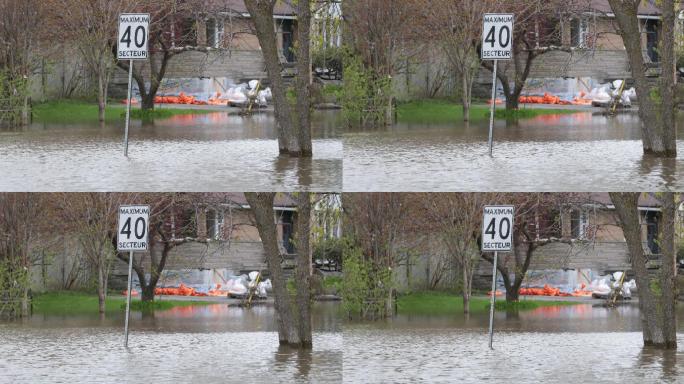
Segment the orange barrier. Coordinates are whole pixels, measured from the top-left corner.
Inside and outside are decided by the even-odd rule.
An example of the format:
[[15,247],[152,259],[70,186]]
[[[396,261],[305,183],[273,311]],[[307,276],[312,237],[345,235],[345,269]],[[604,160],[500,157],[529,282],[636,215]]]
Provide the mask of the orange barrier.
[[204,101],[197,100],[194,96],[189,96],[182,92],[177,96],[156,96],[154,100],[155,104],[175,104],[198,105],[207,105],[208,103]]
[[193,288],[187,286],[181,283],[179,287],[175,288],[155,288],[155,295],[168,295],[189,296],[207,296],[207,294],[198,292]]
[[[131,292],[131,296],[135,296],[139,295],[139,292],[135,290],[132,290]],[[124,290],[122,293],[123,296],[127,296],[127,290]]]
[[[135,98],[131,98],[131,105],[135,105],[139,104],[139,101]],[[127,100],[122,100],[121,103],[122,104],[126,105],[128,104]]]
[[559,99],[560,97],[546,93],[542,96],[520,96],[519,101],[520,103],[529,104],[541,104],[562,105],[570,105],[574,103]]
[[[570,293],[561,292],[560,289],[547,284],[541,288],[537,287],[527,288],[523,288],[525,287],[519,289],[519,294],[527,296],[551,296],[566,297],[570,296],[575,297],[591,297],[593,292],[585,290],[586,286],[585,284],[582,284],[581,288],[574,291]],[[503,295],[498,289],[496,292],[496,296]],[[489,291],[487,296],[491,296],[491,291]]]

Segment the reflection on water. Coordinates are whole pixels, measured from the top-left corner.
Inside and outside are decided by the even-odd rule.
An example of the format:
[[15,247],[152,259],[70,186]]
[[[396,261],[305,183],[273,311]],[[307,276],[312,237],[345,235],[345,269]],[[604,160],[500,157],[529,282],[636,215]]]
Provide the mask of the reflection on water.
[[0,131],[0,189],[7,191],[96,190],[151,191],[302,190],[340,190],[342,182],[342,144],[336,131],[338,116],[333,113],[322,112],[314,114],[314,157],[310,159],[279,158],[273,115],[265,114],[244,118],[221,113],[176,116],[149,124],[133,121],[130,136],[129,159],[123,157],[123,124],[119,122],[100,126],[96,124],[35,124],[22,131]]
[[679,159],[662,160],[644,157],[640,137],[640,123],[637,114],[621,114],[613,118],[587,113],[547,115],[515,122],[497,121],[495,127],[494,158],[488,156],[488,122],[441,124],[398,124],[392,127],[350,131],[344,135],[344,191],[454,191],[591,191],[684,189],[684,142],[679,142]]
[[[631,305],[610,309],[588,305],[540,308],[516,313],[496,312],[494,351],[489,351],[487,329],[488,317],[486,313],[472,315],[467,320],[460,316],[401,316],[386,322],[355,324],[346,324],[344,328],[344,363],[343,374],[346,382],[384,383],[435,382],[453,383],[500,382],[533,383],[633,383],[684,382],[684,352],[662,351],[643,347],[638,307]],[[679,336],[680,346],[684,341],[684,333]],[[679,321],[684,317],[684,312],[680,311]]]
[[185,382],[214,383],[294,382],[299,383],[322,382],[338,383],[342,381],[342,336],[340,332],[339,305],[332,303],[316,303],[313,313],[314,331],[314,348],[309,351],[300,351],[286,347],[279,347],[273,307],[255,307],[251,310],[220,305],[177,307],[167,311],[156,311],[152,317],[133,312],[128,350],[123,348],[123,316],[119,314],[100,320],[98,316],[35,316],[25,323],[0,324],[0,383],[21,383],[52,382],[59,383],[111,383],[134,382],[174,383]]

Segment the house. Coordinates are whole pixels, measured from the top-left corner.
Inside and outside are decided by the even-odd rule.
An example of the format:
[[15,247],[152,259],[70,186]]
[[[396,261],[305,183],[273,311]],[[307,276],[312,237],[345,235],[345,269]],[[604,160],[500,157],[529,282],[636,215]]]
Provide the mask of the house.
[[[224,193],[220,203],[200,204],[180,214],[179,219],[174,222],[175,228],[187,228],[189,233],[181,231],[172,235],[181,238],[187,236],[197,238],[207,242],[189,242],[176,247],[169,254],[160,285],[197,284],[206,285],[223,284],[228,276],[238,275],[255,271],[267,272],[266,258],[260,236],[251,216],[249,205],[243,193]],[[278,194],[274,202],[274,210],[280,250],[283,257],[283,267],[287,275],[293,273],[297,251],[294,238],[297,215],[297,202],[288,194]],[[110,277],[110,283],[117,287],[124,287],[127,276],[127,264],[117,261]],[[157,247],[154,251],[159,258],[161,250]],[[317,217],[315,206],[311,218]],[[329,228],[334,236],[335,229]]]
[[[631,276],[631,262],[623,232],[618,223],[614,205],[607,193],[594,193],[581,195],[582,202],[564,207],[560,210],[551,210],[542,220],[556,223],[545,227],[551,229],[546,233],[541,234],[542,238],[559,239],[536,249],[532,255],[531,262],[523,286],[542,286],[547,283],[558,285],[575,286],[582,283],[587,284],[599,276],[619,271],[625,271]],[[651,262],[651,268],[657,268],[660,253],[660,247],[657,241],[661,216],[661,204],[654,195],[649,193],[641,195],[638,208],[641,216],[643,247]],[[490,290],[492,269],[490,263],[480,262],[475,273],[474,286],[482,290]],[[504,261],[508,261],[509,270],[514,270],[514,260],[511,254],[500,254]]]
[[[607,193],[569,194],[567,198],[559,199],[559,205],[545,206],[535,211],[534,217],[528,217],[529,231],[547,245],[540,246],[533,252],[530,265],[524,285],[542,286],[546,283],[565,285],[588,284],[598,276],[618,271],[630,271],[631,267],[626,241],[617,220],[615,209]],[[395,281],[399,289],[455,289],[462,279],[460,270],[453,256],[449,254],[443,235],[439,230],[427,228],[423,232],[407,235],[402,247],[408,250],[406,255],[397,256],[398,264],[394,270]],[[639,200],[639,209],[642,219],[643,248],[653,260],[652,266],[657,267],[660,250],[657,239],[661,214],[660,202],[651,194],[644,194]],[[471,250],[471,258],[475,264],[473,289],[487,291],[491,289],[492,265],[482,258],[479,246]],[[502,252],[498,254],[500,262],[506,263],[510,271],[515,271],[515,254]],[[520,256],[524,258],[526,249],[524,245],[518,243],[517,248]]]
[[[263,56],[246,7],[243,0],[221,0],[207,3],[211,7],[197,13],[189,14],[183,19],[174,24],[171,46],[190,48],[174,56],[169,62],[159,93],[176,95],[180,93],[210,95],[217,92],[224,93],[232,86],[255,79],[262,80],[267,78]],[[297,32],[296,12],[288,2],[278,1],[275,6],[273,23],[277,36],[276,40],[283,65],[287,68],[293,67],[295,62],[294,49],[295,36]],[[125,97],[127,90],[127,72],[117,68],[111,80],[111,92],[113,97]]]
[[[607,0],[587,0],[583,7],[571,16],[560,15],[550,28],[554,31],[550,40],[543,43],[541,47],[557,47],[562,49],[553,50],[537,57],[532,64],[524,94],[543,94],[547,92],[571,98],[583,91],[587,93],[598,85],[617,80],[627,80],[630,85],[631,70],[622,38],[618,33],[615,16]],[[659,73],[658,41],[661,31],[661,12],[655,0],[642,1],[638,9],[638,18],[642,36],[643,55],[650,70],[646,74],[656,77]],[[479,96],[487,97],[492,84],[490,71],[482,69],[478,78],[476,90]],[[680,13],[678,20],[677,33],[682,34],[684,30],[684,13]]]

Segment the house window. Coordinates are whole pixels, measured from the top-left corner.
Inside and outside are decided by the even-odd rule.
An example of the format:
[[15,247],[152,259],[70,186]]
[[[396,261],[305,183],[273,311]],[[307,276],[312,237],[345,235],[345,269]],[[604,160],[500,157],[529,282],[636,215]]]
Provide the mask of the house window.
[[585,18],[581,18],[577,19],[573,19],[570,26],[571,38],[571,43],[572,47],[581,48],[587,48],[589,44],[588,43],[588,20]]
[[647,54],[652,63],[658,63],[660,60],[658,50],[658,32],[659,26],[657,20],[647,20],[645,31],[646,29],[647,49]]
[[225,33],[225,25],[222,19],[208,19],[206,25],[207,46],[215,48],[221,48]]
[[660,248],[658,243],[659,221],[659,212],[651,211],[647,211],[645,217],[646,224],[647,228],[647,246],[651,253],[655,255],[660,254]]
[[293,20],[285,19],[281,21],[282,39],[282,45],[283,55],[288,63],[291,63],[295,61],[294,42],[294,24]]
[[221,239],[221,230],[223,226],[223,213],[216,210],[206,210],[206,228],[207,238],[209,238],[217,240]]
[[295,254],[294,239],[294,211],[282,211],[281,214],[282,237],[281,239],[282,245],[285,250],[287,254]]
[[571,236],[572,239],[586,239],[587,235],[588,218],[586,212],[578,209],[575,209],[570,212]]

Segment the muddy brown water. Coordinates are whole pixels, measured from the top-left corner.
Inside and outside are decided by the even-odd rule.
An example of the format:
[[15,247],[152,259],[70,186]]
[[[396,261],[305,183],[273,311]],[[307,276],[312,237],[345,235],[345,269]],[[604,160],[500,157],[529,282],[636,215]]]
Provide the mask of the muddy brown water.
[[496,121],[494,158],[487,156],[487,122],[440,124],[399,123],[393,126],[362,130],[344,128],[338,111],[318,111],[314,120],[314,159],[295,159],[278,156],[274,117],[268,114],[245,118],[222,112],[203,115],[177,116],[147,125],[135,122],[131,131],[130,158],[122,157],[123,124],[119,122],[104,126],[76,124],[35,124],[23,131],[0,131],[0,189],[7,191],[81,191],[86,190],[157,191],[296,190],[331,191],[549,191],[678,190],[684,188],[684,142],[679,143],[679,158],[659,159],[642,155],[638,115],[630,113],[611,118],[591,113],[547,115],[511,123],[502,120]]
[[[130,349],[123,349],[123,314],[117,314],[101,319],[97,316],[59,315],[35,315],[27,321],[0,324],[0,382],[5,383],[119,383],[123,382],[284,383],[439,383],[504,382],[527,383],[671,383],[684,382],[684,351],[661,351],[642,347],[638,307],[632,304],[613,309],[589,305],[545,307],[517,313],[496,312],[494,351],[488,349],[487,312],[465,318],[461,315],[440,316],[399,315],[391,320],[374,322],[345,322],[339,302],[320,302],[314,306],[314,348],[305,352],[278,346],[273,307],[237,308],[222,304],[171,309],[144,316],[138,312],[132,313]],[[684,324],[684,310],[679,309],[680,329]],[[684,334],[680,334],[679,343],[684,346]]]
[[144,316],[139,312],[132,312],[129,348],[123,348],[123,314],[109,315],[104,319],[94,316],[49,316],[37,314],[26,321],[18,323],[0,323],[0,383],[185,383],[271,383],[280,382],[303,383],[341,383],[342,349],[341,319],[338,303],[315,303],[313,315],[315,345],[311,351],[300,351],[285,347],[279,347],[273,307],[256,307],[249,309],[227,306],[223,304],[175,308]]
[[[515,314],[496,312],[494,350],[489,350],[487,330],[488,313],[472,315],[467,320],[460,316],[400,316],[388,322],[346,325],[344,329],[344,362],[343,377],[346,382],[383,383],[419,383],[423,382],[454,383],[506,382],[519,383],[684,383],[684,351],[660,351],[643,347],[638,308],[632,305],[610,309],[588,305],[577,305],[540,308]],[[679,310],[680,327],[684,324],[684,310]],[[684,334],[678,335],[680,345],[684,345]]]
[[[662,160],[643,156],[638,115],[631,113],[621,114],[612,118],[597,114],[581,112],[574,114],[546,115],[511,123],[501,120],[496,121],[494,139],[494,158],[488,157],[488,120],[470,123],[434,124],[400,123],[390,127],[351,131],[344,134],[344,191],[513,191],[590,192],[624,190],[652,191],[684,188],[684,142],[678,142],[679,158]],[[684,126],[680,124],[678,137],[682,137]]]
[[97,124],[63,124],[37,123],[24,130],[0,130],[0,190],[7,191],[203,191],[234,191],[257,190],[297,191],[301,190],[324,191],[342,190],[342,144],[338,134],[338,116],[333,112],[316,112],[313,121],[313,142],[314,156],[310,159],[296,159],[279,156],[273,114],[261,114],[246,118],[219,112],[210,114],[176,116],[149,124],[134,121],[130,130],[129,159],[123,157],[123,122],[107,123],[103,128]]

